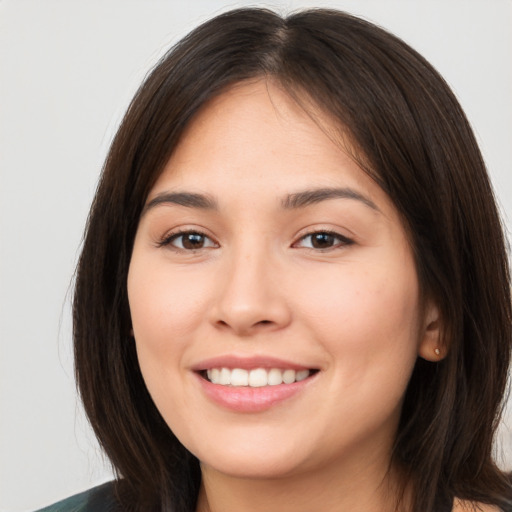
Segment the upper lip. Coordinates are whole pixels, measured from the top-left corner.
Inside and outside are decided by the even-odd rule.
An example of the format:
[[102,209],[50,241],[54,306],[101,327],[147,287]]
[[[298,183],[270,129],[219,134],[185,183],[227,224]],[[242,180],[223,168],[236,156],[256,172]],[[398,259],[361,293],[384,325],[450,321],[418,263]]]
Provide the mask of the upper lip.
[[270,368],[301,370],[310,370],[314,368],[278,358],[267,356],[247,356],[223,355],[204,360],[192,366],[192,371],[202,371],[214,368],[228,368],[232,369],[237,368],[249,370],[259,368],[272,369]]

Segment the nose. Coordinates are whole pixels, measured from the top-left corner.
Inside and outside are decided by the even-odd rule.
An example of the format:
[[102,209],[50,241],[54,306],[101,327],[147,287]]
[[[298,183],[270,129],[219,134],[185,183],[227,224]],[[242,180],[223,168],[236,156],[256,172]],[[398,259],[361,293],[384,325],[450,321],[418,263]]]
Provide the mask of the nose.
[[212,315],[211,319],[216,328],[223,329],[243,337],[249,336],[262,332],[269,332],[281,329],[289,324],[291,320],[291,313],[282,281],[278,276],[283,274],[270,256],[263,251],[248,251],[244,254],[236,254],[225,262],[225,271],[219,277],[219,285],[212,310]]

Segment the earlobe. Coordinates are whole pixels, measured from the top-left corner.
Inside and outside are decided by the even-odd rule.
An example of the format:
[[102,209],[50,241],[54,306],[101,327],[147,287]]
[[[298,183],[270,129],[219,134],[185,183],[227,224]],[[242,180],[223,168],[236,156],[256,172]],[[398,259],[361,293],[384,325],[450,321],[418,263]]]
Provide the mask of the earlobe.
[[433,362],[437,362],[443,359],[446,355],[446,350],[441,341],[441,322],[439,312],[436,306],[433,305],[428,308],[421,335],[421,339],[418,350],[419,356],[426,360]]

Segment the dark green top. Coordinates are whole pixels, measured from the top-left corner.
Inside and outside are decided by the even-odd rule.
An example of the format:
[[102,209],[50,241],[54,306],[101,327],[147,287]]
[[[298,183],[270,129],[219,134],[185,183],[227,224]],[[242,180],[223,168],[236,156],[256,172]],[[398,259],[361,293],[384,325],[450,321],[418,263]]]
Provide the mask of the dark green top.
[[113,487],[113,482],[106,483],[70,497],[40,510],[37,512],[110,512],[119,511],[118,505],[114,495]]
[[[114,490],[114,482],[108,482],[106,483],[70,497],[42,509],[36,512],[121,512],[121,509],[115,497]],[[452,512],[452,500],[448,500],[438,507],[438,512]]]

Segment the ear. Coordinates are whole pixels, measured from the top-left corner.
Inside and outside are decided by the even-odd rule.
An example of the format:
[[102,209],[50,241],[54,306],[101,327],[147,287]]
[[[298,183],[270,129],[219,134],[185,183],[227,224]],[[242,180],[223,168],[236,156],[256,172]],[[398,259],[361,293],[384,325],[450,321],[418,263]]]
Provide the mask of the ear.
[[443,359],[446,355],[447,351],[446,347],[442,343],[441,337],[442,325],[438,307],[430,301],[426,308],[423,322],[420,333],[420,341],[418,349],[419,356],[428,361],[437,362]]

